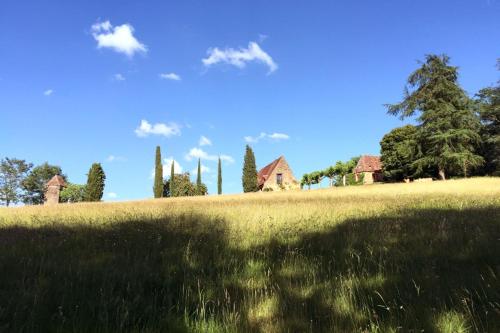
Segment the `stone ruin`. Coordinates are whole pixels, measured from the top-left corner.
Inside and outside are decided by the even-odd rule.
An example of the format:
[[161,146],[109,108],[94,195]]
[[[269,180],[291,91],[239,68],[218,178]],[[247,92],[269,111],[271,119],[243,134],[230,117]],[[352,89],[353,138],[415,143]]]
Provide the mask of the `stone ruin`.
[[65,182],[63,177],[59,175],[55,175],[46,185],[45,198],[45,204],[48,205],[58,204],[61,190],[66,186],[66,182]]

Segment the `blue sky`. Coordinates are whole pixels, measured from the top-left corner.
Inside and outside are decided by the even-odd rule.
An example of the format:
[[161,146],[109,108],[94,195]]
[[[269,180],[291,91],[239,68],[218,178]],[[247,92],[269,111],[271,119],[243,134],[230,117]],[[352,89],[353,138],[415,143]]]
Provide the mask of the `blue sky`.
[[216,191],[216,156],[223,156],[224,193],[240,193],[242,162],[245,144],[251,141],[259,168],[284,154],[299,179],[302,174],[360,154],[378,154],[380,138],[391,129],[404,123],[386,113],[383,103],[399,102],[407,76],[427,53],[447,53],[460,68],[460,83],[471,94],[499,79],[495,64],[500,55],[500,0],[473,0],[289,1],[45,1],[3,0],[0,5],[0,156],[23,158],[36,164],[47,162],[61,166],[71,182],[84,183],[91,163],[101,162],[107,175],[105,200],[121,200],[151,197],[155,145],[160,145],[165,158],[174,158],[185,171],[195,170],[198,156],[206,168],[203,178],[212,194]]

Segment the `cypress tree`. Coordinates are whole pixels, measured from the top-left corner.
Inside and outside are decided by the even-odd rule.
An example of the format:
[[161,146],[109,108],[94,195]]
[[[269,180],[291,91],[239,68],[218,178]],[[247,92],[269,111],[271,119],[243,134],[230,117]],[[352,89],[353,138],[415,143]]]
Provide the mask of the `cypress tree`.
[[170,185],[170,196],[173,197],[174,195],[174,174],[175,176],[174,166],[175,162],[173,158],[172,160],[171,169],[170,182],[169,187]]
[[200,187],[202,183],[201,176],[201,161],[199,158],[198,162],[197,175],[197,181],[196,183],[198,188]]
[[155,177],[153,190],[154,192],[154,198],[161,198],[163,195],[163,168],[161,160],[161,153],[160,146],[156,147],[155,168]]
[[217,182],[218,194],[221,195],[222,193],[222,175],[221,160],[219,156],[218,163],[218,178]]
[[85,201],[94,202],[100,201],[102,199],[104,190],[105,182],[106,177],[104,172],[100,163],[94,163],[89,170],[87,184],[85,190]]
[[255,158],[253,151],[249,145],[246,145],[246,150],[244,160],[243,173],[242,178],[243,192],[255,192],[259,190],[257,176],[257,172]]

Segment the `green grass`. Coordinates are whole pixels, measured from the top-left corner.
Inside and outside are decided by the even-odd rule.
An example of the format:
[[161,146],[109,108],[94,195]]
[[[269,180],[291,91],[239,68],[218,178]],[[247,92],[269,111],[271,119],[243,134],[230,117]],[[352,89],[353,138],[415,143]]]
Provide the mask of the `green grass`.
[[500,179],[482,178],[424,184],[396,184],[285,193],[270,193],[202,198],[168,199],[112,204],[88,204],[0,209],[0,332],[423,332],[500,332]]

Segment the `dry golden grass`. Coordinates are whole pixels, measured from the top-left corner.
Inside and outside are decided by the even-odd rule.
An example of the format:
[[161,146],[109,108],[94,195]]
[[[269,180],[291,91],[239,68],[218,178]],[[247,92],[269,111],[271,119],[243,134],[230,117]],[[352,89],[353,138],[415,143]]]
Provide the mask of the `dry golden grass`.
[[95,203],[63,204],[55,206],[31,206],[6,209],[0,209],[0,220],[3,225],[17,224],[25,226],[36,227],[55,223],[64,225],[87,224],[95,226],[137,220],[153,220],[169,217],[174,220],[182,216],[196,216],[201,215],[213,220],[224,219],[234,236],[240,235],[255,242],[268,241],[266,237],[285,232],[299,232],[318,231],[349,219],[382,216],[412,208],[425,208],[462,209],[479,206],[500,204],[500,178],[474,178],[440,182],[403,184],[382,184],[365,186],[330,188],[306,191],[278,192],[264,192],[233,195],[198,197],[156,199],[111,203]]
[[[388,184],[278,193],[264,193],[135,201],[118,203],[65,204],[51,207],[0,208],[0,263],[13,274],[0,277],[0,329],[34,331],[40,326],[46,331],[169,331],[192,332],[252,331],[256,332],[343,331],[382,332],[420,330],[435,332],[479,332],[500,330],[500,258],[500,178],[474,178],[442,182],[403,184]],[[94,307],[102,312],[96,321]]]

